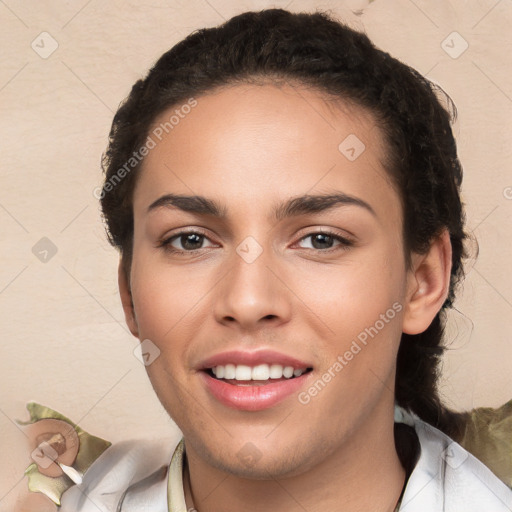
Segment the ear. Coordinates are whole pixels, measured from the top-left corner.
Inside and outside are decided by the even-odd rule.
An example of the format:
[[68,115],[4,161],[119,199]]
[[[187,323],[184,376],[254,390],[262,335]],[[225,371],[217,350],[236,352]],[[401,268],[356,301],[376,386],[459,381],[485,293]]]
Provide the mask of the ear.
[[448,230],[445,229],[438,237],[433,240],[427,253],[422,255],[412,254],[412,265],[407,278],[407,290],[406,303],[402,329],[405,334],[418,334],[425,331],[438,313],[447,297],[449,290],[452,261],[452,249]]
[[126,322],[131,332],[135,337],[139,337],[138,327],[135,314],[130,285],[128,277],[123,264],[122,257],[120,258],[118,269],[118,283],[119,291]]

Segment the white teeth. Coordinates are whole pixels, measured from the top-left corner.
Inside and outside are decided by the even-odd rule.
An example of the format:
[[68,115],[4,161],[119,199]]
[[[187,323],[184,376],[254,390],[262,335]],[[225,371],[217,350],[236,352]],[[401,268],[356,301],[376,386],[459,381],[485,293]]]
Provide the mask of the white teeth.
[[251,380],[252,371],[250,366],[242,365],[238,365],[236,366],[235,375],[235,379],[240,381]]
[[255,366],[252,370],[252,374],[251,376],[252,380],[268,380],[270,376],[269,367],[267,364],[260,364],[262,365]]
[[285,367],[284,366],[283,372],[283,376],[287,378],[291,378],[293,375],[293,371],[294,371],[293,367],[289,366]]
[[235,379],[236,377],[236,369],[235,365],[231,364],[227,364],[224,368],[224,378],[227,379]]
[[245,365],[240,365],[228,364],[226,365],[221,365],[211,368],[214,375],[219,379],[223,379],[243,381],[255,380],[260,381],[275,379],[298,377],[302,375],[308,368],[295,369],[291,366],[284,366],[277,364],[262,364],[252,367]]
[[283,375],[283,368],[281,365],[273,364],[275,365],[271,365],[269,370],[270,372],[270,378],[281,378]]

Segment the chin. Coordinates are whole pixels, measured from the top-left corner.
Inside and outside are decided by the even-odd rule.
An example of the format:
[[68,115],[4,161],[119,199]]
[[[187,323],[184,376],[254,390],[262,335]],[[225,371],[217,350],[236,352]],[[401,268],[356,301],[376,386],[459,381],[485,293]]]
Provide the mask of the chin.
[[[292,477],[303,473],[320,461],[314,460],[318,455],[313,447],[307,446],[309,454],[304,451],[298,451],[298,447],[306,448],[300,441],[290,441],[286,446],[282,443],[273,443],[269,442],[265,444],[264,440],[252,442],[248,440],[241,441],[232,439],[229,445],[218,451],[214,446],[204,446],[202,452],[205,459],[215,468],[238,477],[254,480],[266,480]],[[242,447],[237,449],[238,445]]]

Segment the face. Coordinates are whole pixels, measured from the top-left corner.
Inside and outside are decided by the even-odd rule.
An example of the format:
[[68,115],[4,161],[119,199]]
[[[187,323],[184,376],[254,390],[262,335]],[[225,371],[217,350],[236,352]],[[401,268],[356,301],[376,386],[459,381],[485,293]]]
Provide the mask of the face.
[[[130,278],[134,317],[129,323],[135,335],[161,352],[146,368],[160,401],[185,435],[187,448],[215,467],[248,477],[285,476],[309,469],[330,454],[353,447],[355,439],[374,434],[392,414],[396,354],[400,339],[408,276],[403,255],[401,202],[382,164],[387,149],[372,116],[356,106],[328,104],[319,93],[304,88],[268,85],[235,85],[198,98],[196,103],[146,156],[134,193],[134,247]],[[175,196],[201,196],[208,201],[176,200]],[[175,107],[155,121],[156,127],[171,116]],[[337,196],[309,202],[303,196]]]

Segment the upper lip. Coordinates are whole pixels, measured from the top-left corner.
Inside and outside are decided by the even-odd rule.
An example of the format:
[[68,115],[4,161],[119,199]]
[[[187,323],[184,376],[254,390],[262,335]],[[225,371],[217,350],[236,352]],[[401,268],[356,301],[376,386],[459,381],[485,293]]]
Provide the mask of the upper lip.
[[296,369],[312,368],[312,365],[282,353],[277,352],[272,350],[246,351],[233,350],[216,354],[202,361],[198,366],[198,370],[206,370],[220,365],[224,366],[228,364],[254,366],[262,364],[278,364],[284,367],[290,366]]

